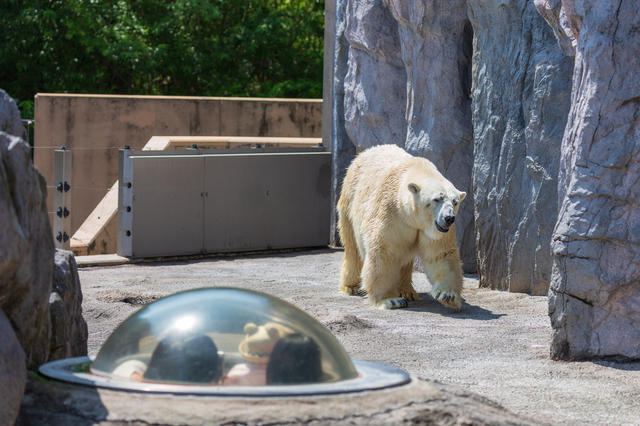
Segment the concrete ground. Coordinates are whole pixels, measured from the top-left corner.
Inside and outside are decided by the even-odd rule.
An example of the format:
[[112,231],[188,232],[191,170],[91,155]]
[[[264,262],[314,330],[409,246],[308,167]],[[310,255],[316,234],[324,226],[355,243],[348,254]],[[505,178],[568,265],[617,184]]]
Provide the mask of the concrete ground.
[[[478,288],[477,275],[465,276],[463,312],[455,313],[433,300],[428,294],[431,286],[422,273],[414,272],[414,286],[423,300],[410,303],[407,309],[389,311],[373,309],[363,297],[345,295],[338,291],[342,250],[322,249],[267,255],[254,255],[146,263],[131,263],[114,266],[81,267],[79,273],[84,297],[83,312],[89,327],[89,355],[97,354],[103,342],[122,321],[142,306],[164,296],[188,289],[216,286],[235,286],[265,292],[285,300],[308,312],[331,330],[352,358],[393,365],[421,377],[455,385],[489,398],[520,416],[555,425],[640,425],[640,362],[620,363],[605,361],[581,362],[556,362],[549,359],[550,326],[546,297],[509,293]],[[80,266],[87,261],[78,257]]]

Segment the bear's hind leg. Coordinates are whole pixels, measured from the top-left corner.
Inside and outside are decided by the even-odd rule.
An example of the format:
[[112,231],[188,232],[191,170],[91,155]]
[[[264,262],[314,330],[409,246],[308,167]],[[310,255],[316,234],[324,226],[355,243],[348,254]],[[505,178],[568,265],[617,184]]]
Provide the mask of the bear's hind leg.
[[381,309],[391,309],[404,308],[408,306],[408,300],[400,295],[398,291],[398,283],[400,279],[400,271],[397,260],[380,250],[367,253],[362,270],[362,287],[367,294],[370,301],[377,307]]
[[415,290],[412,284],[412,278],[414,262],[412,259],[409,263],[402,267],[400,274],[399,289],[400,295],[410,301],[416,301],[421,299]]
[[341,281],[340,291],[350,295],[363,295],[361,288],[361,273],[363,263],[358,250],[353,229],[349,220],[341,212],[339,219],[339,231],[342,244],[344,248],[344,256],[340,274],[340,283]]

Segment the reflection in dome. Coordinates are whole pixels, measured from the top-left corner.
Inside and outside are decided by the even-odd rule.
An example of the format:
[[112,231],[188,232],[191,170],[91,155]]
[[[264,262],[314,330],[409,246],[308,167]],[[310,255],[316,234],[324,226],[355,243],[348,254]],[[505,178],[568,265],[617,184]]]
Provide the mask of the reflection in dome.
[[90,368],[92,373],[118,380],[187,384],[194,385],[260,386],[268,384],[293,384],[328,383],[355,378],[359,374],[342,347],[327,329],[308,314],[288,303],[268,295],[252,291],[229,288],[208,288],[179,293],[152,303],[125,320],[106,341]]

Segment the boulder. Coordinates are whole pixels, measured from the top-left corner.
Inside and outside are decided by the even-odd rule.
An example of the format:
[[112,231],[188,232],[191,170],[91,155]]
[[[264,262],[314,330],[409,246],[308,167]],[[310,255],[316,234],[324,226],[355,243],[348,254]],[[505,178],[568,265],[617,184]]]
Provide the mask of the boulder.
[[[55,250],[45,202],[46,196],[46,183],[32,163],[30,148],[20,137],[0,132],[0,307],[8,317],[17,339],[25,352],[28,368],[33,369],[48,361],[69,357],[87,355],[87,326],[81,314],[82,295],[75,261],[71,252]],[[22,125],[15,102],[4,92],[0,90],[0,117],[2,128],[13,129],[19,134]],[[17,115],[18,121],[8,119]],[[54,252],[56,254],[54,271]],[[17,122],[21,127],[15,128]],[[11,110],[15,113],[5,113]]]
[[[28,367],[33,370],[45,362],[62,358],[87,355],[87,326],[81,314],[82,295],[75,261],[71,252],[62,250],[55,252],[51,230],[45,206],[46,186],[41,176],[31,163],[29,146],[19,138],[0,132],[0,307],[7,315],[18,339],[26,354]],[[54,271],[54,251],[56,254]]]
[[51,333],[49,361],[87,355],[87,346],[88,330],[87,325],[82,315],[82,295],[76,262],[72,252],[65,250],[57,249],[55,255],[55,266],[53,288],[49,301],[51,325]]
[[33,369],[48,359],[48,344],[47,335],[50,328],[48,303],[52,288],[54,245],[46,207],[46,183],[31,161],[30,147],[20,138],[0,132],[0,307],[8,317],[19,340],[26,354],[28,367]]
[[559,181],[560,212],[553,236],[553,270],[549,299],[549,312],[553,328],[551,355],[553,359],[581,359],[611,357],[625,359],[640,359],[640,184],[640,65],[640,3],[627,0],[600,1],[594,0],[563,0],[562,7],[576,42],[571,109],[561,151]]
[[12,129],[14,135],[0,131],[0,307],[8,318],[19,342],[24,350],[29,368],[34,368],[48,360],[50,325],[48,302],[52,287],[54,244],[45,202],[46,196],[46,182],[33,165],[31,158],[31,148],[21,138],[23,130],[15,102],[4,91],[0,91],[0,127],[6,130]]
[[20,113],[16,105],[15,100],[8,95],[4,90],[0,89],[0,131],[17,137],[24,138],[25,134],[25,130],[21,120]]
[[526,0],[467,0],[468,14],[474,30],[474,53],[472,107],[474,135],[473,186],[475,200],[475,226],[480,286],[544,296],[548,290],[552,272],[551,239],[557,216],[557,181],[561,143],[570,105],[572,59],[562,53],[552,30],[537,11],[533,2]]
[[476,260],[471,171],[473,163],[473,151],[470,100],[472,31],[466,15],[466,6],[464,1],[442,3],[433,1],[416,0],[408,3],[392,0],[379,0],[370,2],[349,1],[342,16],[344,20],[344,37],[348,43],[347,70],[344,80],[344,123],[347,134],[358,150],[381,144],[396,144],[414,155],[428,158],[457,187],[469,194],[459,213],[456,230],[461,259],[465,272],[476,272]]
[[10,425],[14,424],[20,410],[20,406],[26,383],[27,375],[25,354],[14,332],[8,319],[0,308],[0,425]]

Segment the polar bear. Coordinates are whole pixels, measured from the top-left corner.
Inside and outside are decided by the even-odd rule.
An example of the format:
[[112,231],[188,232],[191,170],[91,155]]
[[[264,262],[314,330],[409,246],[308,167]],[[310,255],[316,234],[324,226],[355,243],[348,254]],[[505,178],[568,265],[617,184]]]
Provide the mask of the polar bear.
[[413,260],[417,256],[421,257],[428,280],[432,283],[431,295],[441,303],[456,310],[461,309],[462,271],[456,242],[454,221],[461,201],[465,198],[467,192],[462,192],[440,174],[433,163],[423,158],[415,157],[395,145],[381,145],[369,149],[358,155],[347,170],[338,204],[340,238],[344,247],[344,258],[340,274],[341,291],[348,294],[366,294],[373,304],[382,309],[404,308],[408,306],[408,301],[420,299],[412,285]]

